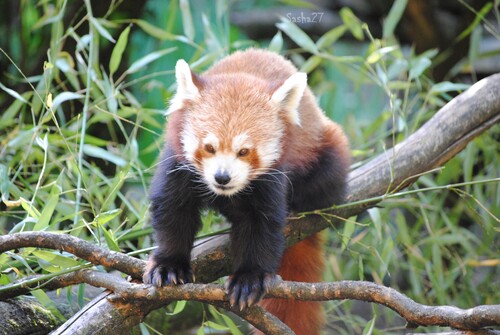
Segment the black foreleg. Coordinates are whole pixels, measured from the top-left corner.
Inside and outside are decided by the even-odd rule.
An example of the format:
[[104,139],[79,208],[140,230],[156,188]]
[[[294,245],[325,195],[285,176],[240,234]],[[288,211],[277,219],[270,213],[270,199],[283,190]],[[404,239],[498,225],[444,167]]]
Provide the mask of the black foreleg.
[[228,280],[226,284],[230,297],[231,305],[237,305],[241,309],[256,303],[261,299],[265,292],[268,280],[273,278],[280,264],[285,245],[282,229],[285,223],[287,214],[286,195],[286,183],[283,176],[269,175],[264,175],[250,185],[250,192],[233,199],[228,200],[226,206],[220,209],[232,224],[231,239],[234,273]]
[[154,237],[158,247],[152,254],[149,260],[143,279],[145,283],[151,283],[157,286],[185,283],[195,281],[190,265],[190,255],[195,235],[200,226],[200,202],[193,191],[194,185],[192,172],[182,168],[174,159],[164,154],[162,162],[159,166],[153,180],[150,192],[151,203],[151,223],[154,230]]

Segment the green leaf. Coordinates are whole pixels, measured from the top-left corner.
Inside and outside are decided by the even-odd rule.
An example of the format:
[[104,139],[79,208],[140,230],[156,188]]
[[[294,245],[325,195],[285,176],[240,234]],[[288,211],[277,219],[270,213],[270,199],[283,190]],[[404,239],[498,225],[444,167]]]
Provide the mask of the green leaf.
[[[42,250],[35,250],[31,253],[38,258],[58,267],[64,269],[75,267],[81,264],[73,258],[67,257],[62,255],[58,252]],[[57,270],[60,271],[60,269]]]
[[332,29],[324,34],[317,40],[316,44],[319,49],[321,49],[329,46],[335,42],[341,37],[342,37],[347,30],[347,29],[346,25],[341,25]]
[[459,42],[460,41],[472,33],[476,26],[480,24],[480,23],[493,7],[494,6],[493,1],[490,1],[485,4],[480,10],[481,11],[474,13],[476,14],[473,21],[456,39],[455,43]]
[[[478,58],[480,57],[481,51],[482,48],[480,46],[483,39],[483,29],[481,25],[479,25],[473,30],[471,35],[470,38],[470,43],[468,55],[469,58],[468,61],[469,64],[473,64],[477,62]],[[485,58],[489,56],[485,55],[481,56]]]
[[20,197],[21,203],[22,208],[27,212],[29,216],[35,219],[37,219],[40,217],[40,213],[32,204],[32,202],[27,200],[22,197]]
[[85,144],[83,147],[83,152],[87,155],[93,157],[102,159],[113,163],[118,166],[122,167],[126,165],[127,161],[121,157],[118,156],[102,148],[94,146],[89,144]]
[[300,71],[303,72],[309,73],[317,67],[322,62],[323,58],[319,56],[315,55],[314,55],[310,57],[309,57],[307,61],[301,66]]
[[160,58],[161,57],[173,52],[174,51],[178,49],[175,47],[171,47],[173,48],[169,48],[157,51],[150,53],[131,64],[131,66],[125,72],[129,74],[137,72],[150,63]]
[[106,199],[102,202],[101,206],[102,210],[107,208],[113,204],[117,194],[120,190],[127,177],[128,172],[130,168],[130,165],[127,165],[127,166],[121,169],[120,170],[117,175],[114,176],[113,181],[113,182],[109,184],[109,187],[107,191],[107,195]]
[[206,321],[205,324],[206,326],[216,330],[227,331],[228,329],[228,327],[223,325],[218,324],[212,321]]
[[294,7],[303,8],[317,9],[318,7],[317,5],[309,1],[301,0],[280,0],[278,1],[288,6]]
[[66,319],[57,308],[50,298],[48,296],[43,290],[39,289],[31,291],[30,290],[30,294],[34,296],[37,300],[62,322],[66,321]]
[[376,50],[370,54],[367,58],[367,63],[372,64],[378,62],[384,56],[400,48],[396,45],[393,46],[390,46],[381,48]]
[[375,229],[377,233],[377,236],[380,240],[382,237],[382,225],[383,225],[381,216],[380,211],[378,208],[374,207],[367,210],[368,213],[373,223]]
[[375,327],[376,316],[374,316],[366,325],[363,330],[362,335],[371,335],[373,333],[374,325]]
[[189,40],[193,40],[195,35],[195,31],[190,9],[189,2],[188,0],[180,0],[180,7],[182,18],[183,29],[184,33]]
[[172,313],[166,313],[169,315],[176,315],[180,313],[185,309],[187,303],[188,302],[183,300],[181,301],[177,301],[175,305],[174,309]]
[[416,61],[412,61],[410,65],[409,78],[411,80],[418,79],[416,78],[420,77],[425,70],[430,67],[431,63],[432,64],[430,59],[425,57],[418,57]]
[[149,335],[151,334],[149,330],[144,323],[140,323],[142,324],[139,324],[140,332],[141,330],[141,335]]
[[355,15],[350,8],[346,7],[343,7],[340,11],[340,15],[343,21],[349,30],[355,38],[359,40],[363,40],[363,32],[362,23]]
[[177,36],[165,30],[159,28],[153,25],[148,22],[143,20],[136,19],[131,21],[132,22],[136,24],[145,32],[153,37],[163,41],[168,40],[175,40]]
[[111,232],[102,226],[100,226],[101,232],[102,232],[106,242],[106,244],[110,250],[118,252],[121,252],[120,248],[115,238]]
[[396,0],[393,4],[386,19],[385,20],[383,26],[383,38],[386,39],[393,35],[394,31],[402,16],[406,8],[408,0]]
[[312,39],[302,30],[295,24],[286,18],[281,17],[281,22],[277,23],[276,26],[289,36],[298,46],[309,52],[314,54],[318,53],[318,49],[316,45]]
[[55,209],[59,201],[60,193],[61,195],[62,190],[60,186],[55,183],[51,188],[50,194],[47,201],[46,201],[43,209],[38,220],[33,229],[35,231],[41,231],[46,229],[49,225],[51,219],[53,215]]
[[283,41],[282,34],[280,30],[279,29],[270,42],[270,43],[268,47],[269,50],[274,52],[279,53],[281,52],[283,45]]
[[13,97],[18,100],[23,102],[24,103],[28,103],[28,101],[18,93],[15,91],[5,86],[1,83],[0,84],[0,88]]
[[110,221],[119,215],[122,211],[121,209],[115,209],[108,211],[99,213],[99,214],[95,217],[93,222],[98,225],[103,225]]
[[241,331],[230,317],[226,315],[221,313],[221,317],[222,317],[225,323],[229,329],[232,335],[243,335],[243,333]]
[[92,24],[97,30],[101,36],[113,43],[115,43],[115,41],[108,31],[102,26],[98,19],[92,17],[91,16],[90,21]]
[[0,120],[0,129],[5,129],[11,126],[17,122],[18,114],[21,108],[24,104],[25,102],[21,100],[17,99],[8,107],[8,108],[1,113]]
[[460,91],[468,89],[471,86],[468,84],[458,83],[454,83],[447,81],[443,82],[441,82],[434,85],[432,87],[430,91],[432,93],[443,93],[453,91]]
[[110,60],[109,65],[110,76],[111,76],[115,73],[119,66],[120,65],[123,53],[126,47],[128,42],[128,38],[131,27],[130,25],[125,28],[125,29],[120,35],[116,44],[114,48],[113,49]]
[[54,110],[57,109],[58,106],[64,102],[70,100],[80,99],[84,98],[84,95],[72,92],[63,92],[59,94],[52,100],[51,106],[48,106]]
[[355,230],[355,222],[349,220],[344,223],[344,227],[341,238],[342,243],[341,244],[341,249],[342,251],[346,249],[350,241],[351,237]]
[[363,258],[364,257],[360,256],[358,258],[358,274],[359,280],[364,280],[364,267]]

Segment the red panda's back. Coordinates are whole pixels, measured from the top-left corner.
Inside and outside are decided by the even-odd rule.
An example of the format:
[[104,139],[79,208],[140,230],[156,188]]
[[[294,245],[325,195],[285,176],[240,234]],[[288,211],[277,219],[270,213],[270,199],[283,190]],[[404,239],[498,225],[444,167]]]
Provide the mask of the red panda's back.
[[244,51],[238,51],[218,62],[204,74],[209,76],[218,74],[244,72],[266,80],[279,82],[285,80],[291,75],[297,71],[293,64],[281,56],[270,51],[255,49],[248,49]]

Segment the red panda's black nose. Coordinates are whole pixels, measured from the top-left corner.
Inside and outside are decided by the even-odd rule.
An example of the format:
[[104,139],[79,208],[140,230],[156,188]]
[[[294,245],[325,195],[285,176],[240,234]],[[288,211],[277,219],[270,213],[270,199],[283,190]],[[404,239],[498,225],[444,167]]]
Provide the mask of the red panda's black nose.
[[227,185],[230,181],[231,179],[227,171],[224,171],[218,170],[215,174],[214,178],[217,183],[221,185]]

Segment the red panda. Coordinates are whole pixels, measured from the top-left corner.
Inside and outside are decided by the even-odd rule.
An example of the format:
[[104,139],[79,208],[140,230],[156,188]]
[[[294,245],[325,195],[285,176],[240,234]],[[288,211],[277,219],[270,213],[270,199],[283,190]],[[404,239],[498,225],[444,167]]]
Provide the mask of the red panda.
[[340,127],[324,115],[307,84],[307,74],[299,72],[289,60],[269,51],[251,49],[237,52],[223,59],[201,75],[193,74],[185,60],[178,60],[176,67],[177,92],[171,101],[165,147],[151,185],[151,222],[158,247],[151,255],[144,276],[144,282],[159,286],[194,282],[194,277],[190,265],[190,254],[195,235],[200,226],[200,209],[215,208],[231,222],[231,249],[234,271],[227,281],[226,286],[231,304],[243,308],[259,303],[282,320],[297,334],[318,335],[324,319],[320,303],[269,299],[262,300],[269,279],[279,273],[284,280],[311,282],[321,281],[324,265],[321,236],[316,234],[285,250],[285,242],[282,230],[291,211],[298,212],[328,207],[343,202],[350,159],[348,141]]

